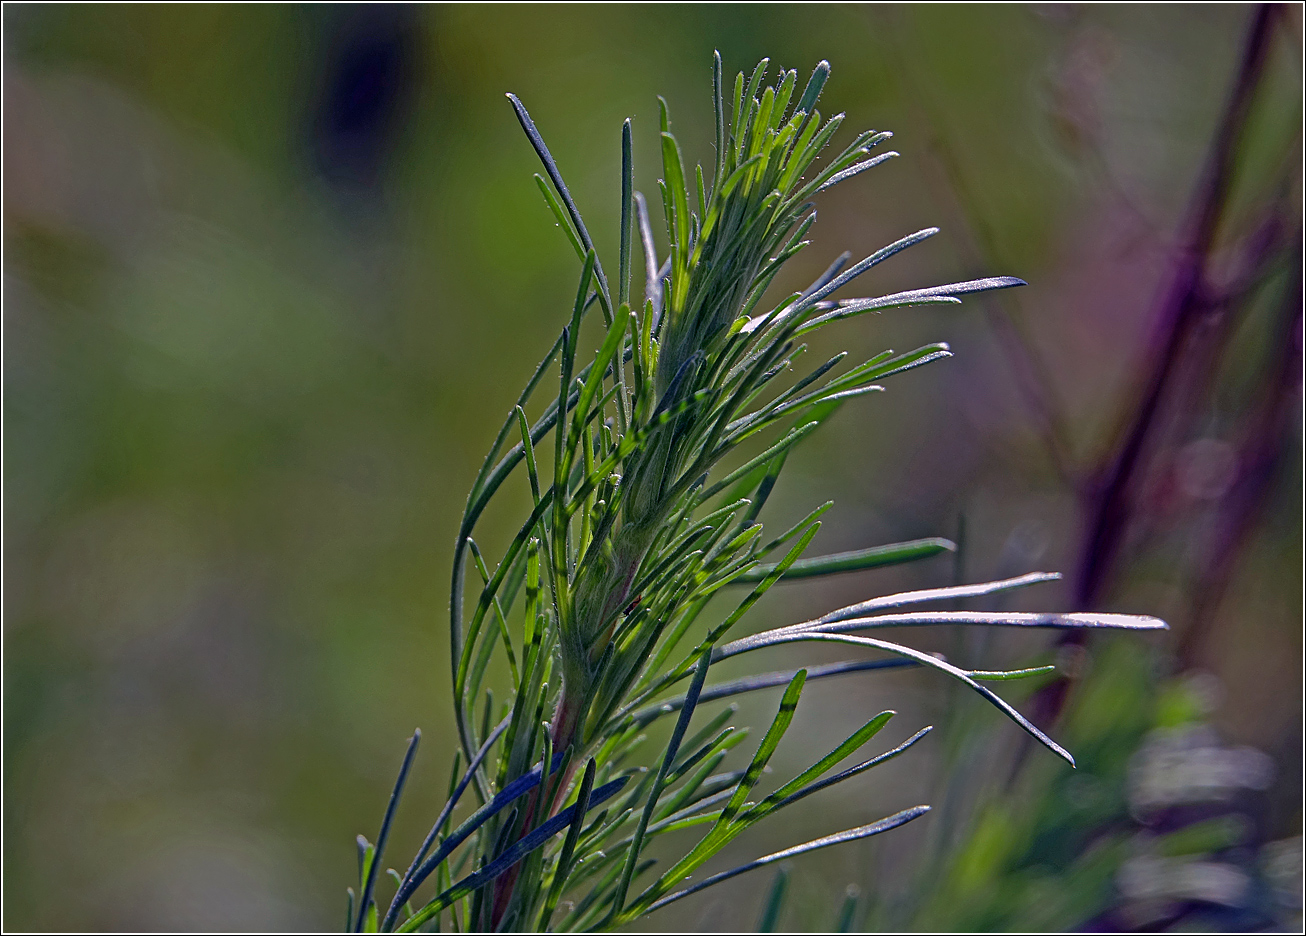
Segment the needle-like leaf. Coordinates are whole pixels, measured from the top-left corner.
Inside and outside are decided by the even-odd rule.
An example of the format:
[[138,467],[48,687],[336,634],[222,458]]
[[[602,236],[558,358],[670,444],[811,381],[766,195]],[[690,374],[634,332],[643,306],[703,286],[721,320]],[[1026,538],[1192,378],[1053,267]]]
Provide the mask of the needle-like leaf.
[[[862,570],[913,561],[956,550],[955,544],[948,540],[935,537],[907,542],[798,560],[782,575],[782,580],[789,580]],[[734,583],[746,583],[759,581],[775,569],[775,565],[759,565],[735,579]]]
[[765,856],[754,861],[714,875],[695,885],[672,894],[652,904],[645,912],[650,913],[667,905],[741,874],[806,853],[835,845],[858,840],[896,828],[923,815],[931,809],[923,805],[906,810],[870,824],[820,838]]

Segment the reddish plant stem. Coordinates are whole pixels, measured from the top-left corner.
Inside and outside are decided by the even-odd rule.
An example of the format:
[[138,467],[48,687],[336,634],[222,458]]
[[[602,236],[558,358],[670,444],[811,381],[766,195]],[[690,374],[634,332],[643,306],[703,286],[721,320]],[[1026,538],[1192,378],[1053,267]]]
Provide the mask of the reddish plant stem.
[[[1093,610],[1110,581],[1125,542],[1134,525],[1141,486],[1158,445],[1175,382],[1194,364],[1194,336],[1207,316],[1219,306],[1210,293],[1208,274],[1217,232],[1226,208],[1239,146],[1255,94],[1265,70],[1278,11],[1272,4],[1262,4],[1255,10],[1232,89],[1195,190],[1183,238],[1175,254],[1173,267],[1158,305],[1153,356],[1137,403],[1120,438],[1088,487],[1085,499],[1085,534],[1074,590],[1074,610]],[[1037,725],[1048,726],[1057,719],[1067,700],[1074,676],[1069,675],[1056,679],[1033,695],[1028,714]],[[1066,631],[1057,644],[1062,648],[1080,647],[1087,641],[1084,632]],[[1012,777],[1018,772],[1029,747],[1023,742],[1013,766]]]
[[[550,778],[554,791],[541,816],[540,801],[546,791],[543,783],[530,796],[521,828],[523,835],[532,830],[538,818],[543,820],[554,814],[559,807],[582,756],[584,710],[575,690],[564,675],[563,689],[551,723],[552,749],[554,753],[571,749],[572,755],[557,782]],[[602,654],[620,618],[619,611],[629,603],[632,582],[649,544],[654,527],[652,523],[623,528],[624,542],[616,548],[619,555],[614,572],[602,583],[607,585],[599,605],[598,619],[609,623],[600,627],[598,636],[589,649],[590,654]],[[520,863],[498,878],[494,887],[491,915],[492,929],[497,929],[509,905],[520,871]],[[595,678],[591,672],[585,679]]]
[[[1224,311],[1209,287],[1208,273],[1218,228],[1228,203],[1238,147],[1268,60],[1278,9],[1272,4],[1261,4],[1252,15],[1238,70],[1194,193],[1183,236],[1158,306],[1153,357],[1143,384],[1143,391],[1122,435],[1087,490],[1084,507],[1085,530],[1074,594],[1075,611],[1092,611],[1109,584],[1140,505],[1140,489],[1156,451],[1165,415],[1173,411],[1174,387],[1190,369],[1218,361],[1218,354],[1202,355],[1203,343],[1194,339],[1212,313]],[[1066,673],[1033,694],[1028,707],[1029,720],[1046,729],[1056,721],[1069,698],[1075,675]],[[1059,651],[1075,650],[1089,640],[1084,632],[1066,631],[1058,641]],[[1010,782],[1014,782],[1031,748],[1025,737],[1012,763]]]
[[[550,733],[553,752],[566,751],[570,746],[574,751],[559,778],[550,777],[530,794],[521,827],[523,836],[537,826],[536,817],[541,799],[547,785],[555,783],[553,795],[540,818],[547,818],[556,812],[581,759],[577,745],[580,722],[580,708],[570,696],[565,686],[553,718]],[[491,912],[491,929],[497,931],[513,895],[521,867],[520,863],[500,876],[495,882]]]
[[1237,453],[1239,478],[1222,501],[1193,602],[1193,614],[1179,642],[1176,654],[1180,671],[1198,665],[1214,615],[1244,547],[1263,514],[1285,456],[1302,384],[1303,298],[1301,232],[1297,233],[1298,246],[1292,261],[1293,280],[1284,293],[1275,341],[1277,352],[1268,386],[1249,420]]
[[1267,61],[1273,22],[1278,14],[1271,4],[1262,4],[1254,14],[1234,88],[1216,132],[1203,174],[1199,181],[1187,227],[1188,232],[1176,255],[1174,268],[1160,305],[1156,329],[1159,348],[1150,367],[1144,390],[1119,446],[1101,471],[1089,504],[1085,546],[1076,583],[1075,600],[1076,610],[1089,610],[1096,604],[1112,572],[1136,506],[1137,485],[1148,464],[1167,389],[1183,363],[1190,336],[1209,307],[1207,291],[1207,271],[1218,225],[1226,207],[1236,154],[1255,93]]

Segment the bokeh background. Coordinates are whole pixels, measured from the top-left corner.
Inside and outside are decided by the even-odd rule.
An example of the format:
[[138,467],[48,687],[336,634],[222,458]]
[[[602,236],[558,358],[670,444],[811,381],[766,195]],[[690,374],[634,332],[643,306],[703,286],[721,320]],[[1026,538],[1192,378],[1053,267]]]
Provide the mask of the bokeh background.
[[[958,540],[955,556],[774,590],[748,624],[761,629],[875,593],[1051,569],[1067,578],[1001,606],[1022,609],[1100,608],[1165,616],[1169,634],[1059,643],[1055,635],[911,633],[911,641],[979,668],[1058,661],[1069,679],[1004,688],[1080,757],[1072,773],[981,701],[929,675],[903,671],[813,683],[774,767],[781,778],[885,706],[901,712],[876,743],[895,744],[926,723],[939,729],[909,754],[740,838],[709,871],[928,801],[936,811],[894,834],[808,856],[793,866],[782,927],[829,930],[850,893],[858,929],[1255,928],[1299,926],[1302,821],[1301,18],[1298,6],[410,6],[4,5],[4,924],[7,929],[329,929],[341,926],[359,831],[373,838],[407,735],[420,724],[425,740],[388,863],[406,862],[442,800],[451,749],[446,627],[450,549],[466,491],[500,420],[569,311],[578,265],[530,179],[538,167],[502,94],[518,92],[541,128],[602,249],[616,252],[620,121],[634,117],[637,188],[656,192],[656,93],[666,97],[687,158],[710,161],[712,49],[732,74],[764,57],[805,74],[823,57],[834,66],[821,109],[850,115],[836,143],[866,126],[893,130],[901,157],[822,196],[812,244],[777,291],[803,285],[844,248],[860,255],[931,223],[943,233],[879,269],[861,289],[879,293],[994,273],[1021,275],[1031,286],[955,307],[899,310],[832,328],[811,352],[902,350],[947,339],[957,356],[893,380],[887,393],[853,404],[795,456],[767,512],[781,528],[830,496],[838,503],[813,547],[819,553],[937,534]],[[648,923],[662,928],[753,929],[772,874],[761,871],[677,905]],[[751,663],[769,669],[833,659],[806,648]],[[745,698],[738,724],[769,720],[775,697]],[[490,546],[517,525],[509,510],[484,521]]]

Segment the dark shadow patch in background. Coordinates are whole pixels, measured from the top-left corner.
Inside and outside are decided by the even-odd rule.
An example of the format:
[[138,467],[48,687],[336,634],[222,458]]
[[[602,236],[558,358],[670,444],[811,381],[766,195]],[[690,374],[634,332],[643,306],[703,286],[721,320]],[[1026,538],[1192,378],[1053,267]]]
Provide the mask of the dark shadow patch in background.
[[420,7],[378,4],[336,7],[315,17],[322,53],[310,99],[308,142],[312,168],[336,189],[351,193],[375,189],[383,176],[416,96],[421,48]]

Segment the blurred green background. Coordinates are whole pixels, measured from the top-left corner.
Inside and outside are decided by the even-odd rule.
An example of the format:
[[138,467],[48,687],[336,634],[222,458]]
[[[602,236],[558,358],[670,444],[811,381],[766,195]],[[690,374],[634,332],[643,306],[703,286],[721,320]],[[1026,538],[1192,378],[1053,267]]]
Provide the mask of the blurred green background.
[[[637,188],[656,192],[656,93],[665,96],[687,158],[711,161],[710,54],[732,74],[764,57],[805,74],[823,57],[834,67],[821,109],[850,115],[835,144],[866,127],[893,130],[901,157],[822,196],[812,243],[777,292],[804,285],[845,248],[859,256],[929,224],[943,234],[878,269],[859,295],[1001,273],[1030,281],[1014,294],[860,318],[823,334],[811,358],[844,347],[864,355],[947,339],[957,354],[851,406],[794,457],[767,511],[781,528],[830,496],[838,505],[812,548],[821,553],[934,534],[959,539],[957,557],[777,589],[748,622],[759,629],[877,593],[1051,569],[1068,579],[1006,606],[1056,611],[1077,604],[1100,472],[1119,451],[1167,335],[1162,306],[1255,11],[1251,6],[298,6],[4,5],[4,927],[9,929],[330,929],[341,925],[358,832],[374,837],[406,736],[419,724],[426,735],[388,863],[406,862],[442,800],[451,748],[446,629],[450,549],[466,491],[501,418],[568,313],[578,265],[530,179],[539,167],[503,95],[513,90],[532,111],[602,250],[615,255],[621,120],[634,117]],[[860,887],[858,926],[954,929],[1177,926],[1194,911],[1233,929],[1292,920],[1301,847],[1302,483],[1300,409],[1301,18],[1285,6],[1268,30],[1206,274],[1222,290],[1172,376],[1128,499],[1130,516],[1093,605],[1168,618],[1171,634],[1056,647],[1053,635],[912,633],[912,643],[983,668],[1057,660],[1076,678],[1064,700],[1043,690],[1052,729],[1084,762],[1074,775],[980,701],[917,672],[847,677],[812,685],[774,765],[782,777],[885,706],[897,709],[885,747],[930,722],[942,729],[903,758],[738,840],[708,871],[928,801],[936,811],[906,829],[798,861],[782,926],[828,930],[848,884]],[[1246,891],[1139,885],[1139,866],[1186,818],[1154,819],[1136,796],[1148,745],[1197,725],[1210,750],[1261,752],[1263,773],[1210,798],[1243,825],[1195,851],[1255,882]],[[769,879],[759,872],[680,904],[649,923],[660,928],[752,929]],[[751,664],[768,670],[833,658],[804,648]],[[738,723],[769,719],[775,698],[747,698]],[[491,547],[519,521],[506,511],[482,522]]]

